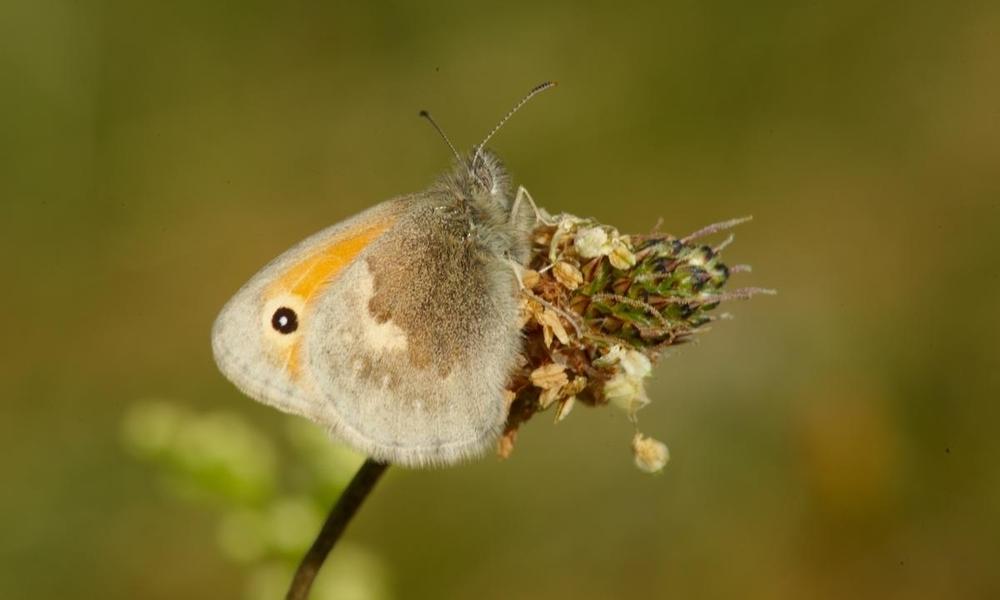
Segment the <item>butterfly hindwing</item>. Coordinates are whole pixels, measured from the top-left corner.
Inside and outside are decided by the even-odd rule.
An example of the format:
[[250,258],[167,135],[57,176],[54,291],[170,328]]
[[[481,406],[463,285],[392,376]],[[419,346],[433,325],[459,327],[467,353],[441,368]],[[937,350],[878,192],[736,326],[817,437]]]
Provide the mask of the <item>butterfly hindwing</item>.
[[311,375],[331,412],[329,420],[336,434],[375,457],[411,465],[440,464],[477,454],[493,443],[505,420],[504,386],[520,346],[517,326],[516,281],[510,268],[499,258],[484,255],[467,242],[468,224],[446,209],[433,195],[411,196],[405,214],[328,289],[316,310],[316,324],[323,335],[309,339]]

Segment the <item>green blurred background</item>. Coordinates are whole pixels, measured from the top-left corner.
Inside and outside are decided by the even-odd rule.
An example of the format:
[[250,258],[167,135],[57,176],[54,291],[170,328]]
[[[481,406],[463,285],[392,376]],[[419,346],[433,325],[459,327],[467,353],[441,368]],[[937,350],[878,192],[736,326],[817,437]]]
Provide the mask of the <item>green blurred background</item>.
[[995,2],[828,2],[689,0],[654,3],[484,3],[168,2],[1,0],[0,5],[0,250],[3,256],[0,465],[0,598],[239,598],[247,594],[247,570],[220,553],[212,511],[165,492],[157,466],[134,459],[121,443],[122,420],[136,400],[163,399],[197,413],[228,411],[277,439],[288,423],[280,414],[242,397],[214,368],[207,335],[218,308],[258,267],[302,237],[390,196],[423,188],[449,163],[448,151],[416,111],[428,107],[459,146],[470,147],[531,85],[552,77],[562,84],[524,109],[494,141],[515,175],[546,208],[597,217],[626,231],[645,231],[662,215],[665,230],[681,234],[726,217],[754,214],[727,252],[730,262],[755,265],[731,284],[775,287],[781,294],[727,307],[736,317],[659,363],[641,428],[670,445],[673,459],[661,476],[649,477],[631,466],[628,422],[620,412],[579,408],[557,427],[544,415],[526,426],[513,457],[431,472],[391,470],[346,538],[377,558],[388,598],[713,597],[774,598],[1000,598],[1000,317],[1000,5]]

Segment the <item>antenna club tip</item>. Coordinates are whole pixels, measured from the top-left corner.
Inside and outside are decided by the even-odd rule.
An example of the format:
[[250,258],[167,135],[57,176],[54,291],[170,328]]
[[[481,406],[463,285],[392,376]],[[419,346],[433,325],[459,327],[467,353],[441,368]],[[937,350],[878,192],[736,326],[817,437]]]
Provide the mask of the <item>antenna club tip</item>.
[[427,117],[429,116],[429,112],[427,110],[423,109],[419,111],[418,116],[423,117]]

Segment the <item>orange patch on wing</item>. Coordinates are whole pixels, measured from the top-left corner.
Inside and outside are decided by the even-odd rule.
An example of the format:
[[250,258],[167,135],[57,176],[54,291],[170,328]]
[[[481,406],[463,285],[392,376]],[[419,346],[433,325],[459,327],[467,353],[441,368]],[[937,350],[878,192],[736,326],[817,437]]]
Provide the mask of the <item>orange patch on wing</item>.
[[[392,223],[389,219],[341,233],[334,241],[320,248],[292,267],[272,284],[269,291],[274,295],[285,293],[295,295],[302,299],[304,305],[308,306],[310,300],[317,293],[338,273],[347,266],[372,242],[377,239]],[[292,377],[297,379],[300,371],[300,339],[287,349],[285,368]]]
[[335,275],[354,260],[354,258],[387,229],[390,223],[380,223],[347,232],[338,237],[336,241],[318,250],[291,268],[273,284],[272,291],[276,292],[280,291],[290,293],[300,297],[306,302]]
[[300,372],[300,363],[299,359],[300,349],[300,341],[296,341],[287,351],[285,366],[285,368],[290,376],[294,379],[298,379]]

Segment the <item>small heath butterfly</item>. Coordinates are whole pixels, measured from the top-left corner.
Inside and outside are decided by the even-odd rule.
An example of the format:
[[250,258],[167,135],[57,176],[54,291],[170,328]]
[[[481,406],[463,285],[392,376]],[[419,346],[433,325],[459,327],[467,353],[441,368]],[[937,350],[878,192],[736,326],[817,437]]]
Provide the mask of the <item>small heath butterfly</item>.
[[391,199],[311,236],[273,260],[248,281],[223,308],[212,329],[213,352],[220,371],[248,396],[283,411],[304,416],[326,427],[336,437],[376,460],[414,467],[451,464],[480,454],[495,443],[508,414],[503,391],[521,348],[518,320],[518,280],[510,262],[524,264],[528,258],[533,220],[521,201],[530,198],[522,187],[512,195],[508,174],[498,157],[484,146],[509,117],[534,95],[555,85],[549,81],[536,87],[516,105],[469,155],[461,157],[427,113],[423,113],[456,154],[455,166],[426,191]]

